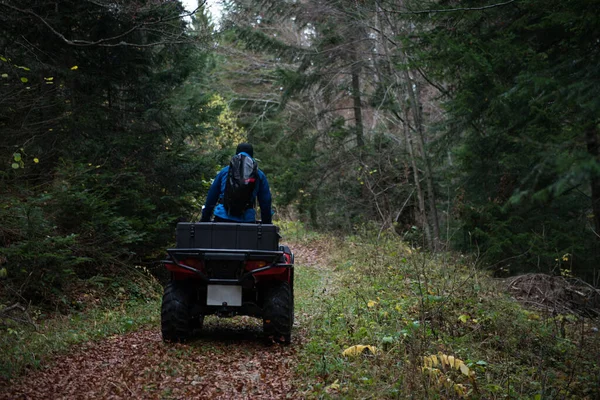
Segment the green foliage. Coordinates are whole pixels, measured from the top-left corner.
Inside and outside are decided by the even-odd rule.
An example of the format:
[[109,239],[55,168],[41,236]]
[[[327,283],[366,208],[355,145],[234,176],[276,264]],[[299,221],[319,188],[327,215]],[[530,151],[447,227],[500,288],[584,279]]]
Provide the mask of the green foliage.
[[[551,271],[556,257],[565,252],[576,253],[575,269],[581,275],[589,274],[598,259],[597,238],[592,231],[595,218],[591,204],[599,200],[589,184],[600,176],[600,162],[589,146],[588,130],[597,128],[599,104],[589,93],[591,87],[597,88],[600,81],[597,68],[599,54],[592,38],[597,37],[597,18],[588,15],[590,9],[598,6],[597,2],[580,1],[543,3],[532,0],[491,8],[485,11],[431,13],[427,19],[415,16],[413,22],[421,23],[417,41],[406,43],[430,77],[442,81],[449,89],[445,103],[447,117],[442,127],[455,145],[454,152],[458,165],[451,177],[458,184],[456,206],[464,234],[460,246],[482,252],[492,264],[518,271],[537,269]],[[482,6],[478,0],[460,4],[465,8]],[[439,4],[423,5],[418,7],[440,8]]]
[[[0,151],[0,213],[3,223],[0,229],[0,258],[6,271],[6,297],[37,302],[52,308],[68,309],[62,300],[70,281],[98,274],[114,275],[115,267],[155,259],[172,240],[176,219],[191,219],[199,210],[199,200],[207,193],[206,182],[213,175],[216,162],[212,150],[200,148],[197,138],[205,135],[230,137],[236,129],[229,114],[209,104],[213,95],[206,85],[208,73],[213,66],[205,46],[209,32],[188,30],[180,16],[182,8],[179,2],[158,3],[145,1],[120,7],[116,11],[94,3],[30,1],[17,6],[31,9],[32,13],[23,13],[4,6],[0,31],[3,38],[3,54],[0,63],[6,97],[0,119],[3,141]],[[31,49],[20,46],[21,39],[32,45]],[[185,90],[193,85],[193,94]],[[71,32],[62,38],[60,32]]]
[[[313,277],[316,288],[310,297],[310,306],[316,313],[308,322],[308,341],[302,349],[299,376],[308,377],[307,398],[364,398],[375,392],[382,398],[493,398],[506,395],[517,398],[535,398],[539,396],[561,396],[567,398],[595,397],[599,364],[594,357],[600,345],[599,337],[590,330],[590,322],[573,316],[557,318],[527,310],[508,297],[501,286],[478,268],[470,259],[447,254],[433,257],[411,248],[391,235],[385,234],[375,241],[376,231],[340,240],[323,239],[331,245],[328,261],[335,267],[335,273],[327,272],[326,290],[321,290]],[[435,372],[424,358],[433,354],[450,355],[463,362],[470,372],[468,376],[459,368],[449,369],[440,364]],[[375,354],[344,358],[343,350],[355,345],[372,345],[379,349]],[[566,322],[562,331],[559,319]]]
[[39,368],[54,357],[64,353],[77,344],[104,339],[116,334],[122,334],[151,325],[155,326],[159,321],[161,286],[153,279],[139,271],[127,268],[119,279],[106,278],[98,275],[85,280],[77,281],[78,297],[69,301],[70,312],[62,316],[48,314],[46,310],[35,307],[26,311],[30,315],[32,324],[17,323],[4,315],[2,319],[2,335],[0,335],[0,351],[3,355],[0,364],[0,378],[7,379],[20,375],[25,369]]
[[[329,230],[352,231],[362,224],[371,222],[382,226],[390,226],[396,221],[403,204],[408,204],[405,210],[412,209],[415,200],[411,198],[407,161],[399,146],[383,135],[376,137],[359,151],[355,149],[346,149],[341,145],[348,134],[342,126],[333,124],[325,137],[305,136],[299,136],[293,140],[287,137],[286,132],[279,132],[261,136],[261,154],[266,153],[272,155],[265,160],[267,170],[274,171],[271,181],[275,189],[276,199],[280,205],[292,207],[301,220],[321,229]],[[399,225],[399,230],[405,230],[404,224]]]

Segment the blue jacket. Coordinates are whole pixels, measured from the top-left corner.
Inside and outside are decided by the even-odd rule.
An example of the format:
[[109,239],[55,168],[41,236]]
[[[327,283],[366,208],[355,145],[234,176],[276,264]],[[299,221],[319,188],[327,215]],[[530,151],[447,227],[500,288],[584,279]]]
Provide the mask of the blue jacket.
[[[209,190],[202,216],[201,221],[209,221],[214,210],[214,215],[221,218],[239,222],[254,222],[256,219],[256,210],[252,208],[247,209],[242,217],[228,215],[223,205],[220,201],[223,197],[225,190],[229,168],[229,166],[225,166],[216,176]],[[252,195],[251,202],[252,204],[257,197],[261,212],[261,222],[267,224],[272,224],[272,216],[271,207],[272,199],[268,181],[265,174],[259,168],[258,173],[259,178]],[[250,157],[247,153],[242,152],[241,154]]]

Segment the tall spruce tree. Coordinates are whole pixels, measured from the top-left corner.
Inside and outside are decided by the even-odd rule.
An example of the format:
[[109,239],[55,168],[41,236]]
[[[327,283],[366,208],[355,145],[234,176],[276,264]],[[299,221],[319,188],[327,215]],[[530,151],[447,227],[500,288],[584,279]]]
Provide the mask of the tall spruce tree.
[[596,1],[545,2],[526,0],[493,4],[476,1],[461,2],[459,9],[455,4],[437,3],[419,7],[422,12],[412,14],[421,24],[421,39],[412,50],[420,55],[421,65],[432,78],[444,82],[448,89],[446,130],[456,145],[460,183],[458,210],[470,245],[484,251],[495,265],[516,270],[547,270],[569,267],[583,274],[599,261],[599,238],[598,180],[600,176],[600,160],[598,156],[598,130],[600,103],[595,93],[600,89],[599,51],[600,23],[594,11],[600,4]]

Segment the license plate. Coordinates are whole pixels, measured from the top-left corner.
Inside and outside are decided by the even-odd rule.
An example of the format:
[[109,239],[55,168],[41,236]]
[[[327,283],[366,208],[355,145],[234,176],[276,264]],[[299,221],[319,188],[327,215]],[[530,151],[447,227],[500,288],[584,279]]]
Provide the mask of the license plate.
[[234,285],[208,285],[207,290],[207,305],[212,306],[223,306],[225,302],[227,306],[242,306],[242,287]]

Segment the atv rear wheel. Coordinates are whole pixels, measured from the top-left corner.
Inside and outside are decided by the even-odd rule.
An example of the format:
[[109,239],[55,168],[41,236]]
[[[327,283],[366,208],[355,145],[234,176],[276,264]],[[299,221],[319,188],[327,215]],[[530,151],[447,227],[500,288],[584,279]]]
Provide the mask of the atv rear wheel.
[[168,342],[183,342],[189,339],[192,335],[194,328],[202,325],[203,315],[198,318],[193,318],[191,314],[191,304],[193,292],[192,288],[183,282],[177,281],[171,281],[165,287],[162,301],[161,316],[161,328],[163,341]]
[[266,337],[277,342],[288,344],[291,342],[291,334],[293,322],[293,300],[291,288],[288,282],[276,282],[267,292],[263,309],[263,329]]

